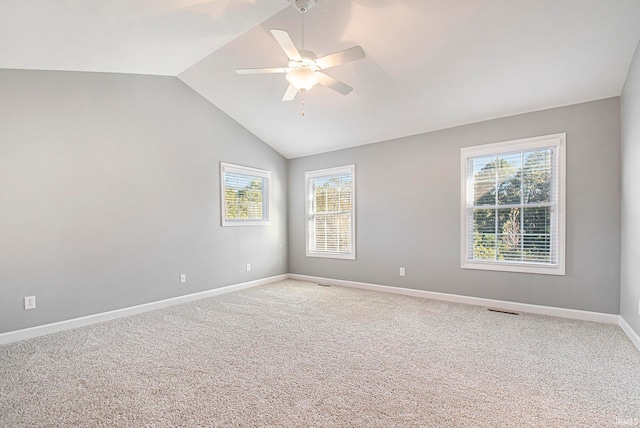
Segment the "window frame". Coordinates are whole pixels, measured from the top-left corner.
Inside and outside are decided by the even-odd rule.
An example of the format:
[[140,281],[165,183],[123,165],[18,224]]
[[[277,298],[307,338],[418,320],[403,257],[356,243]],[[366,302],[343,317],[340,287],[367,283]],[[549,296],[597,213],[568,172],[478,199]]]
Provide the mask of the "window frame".
[[[312,257],[349,260],[356,260],[356,183],[355,164],[305,172],[305,239],[306,257]],[[311,204],[313,195],[310,194],[310,180],[315,178],[335,176],[346,174],[351,174],[351,252],[335,252],[310,250],[310,243],[309,229],[312,217],[315,213],[311,213]]]
[[[538,274],[565,275],[566,219],[566,133],[555,134],[461,148],[461,167],[460,171],[461,181],[461,268]],[[557,199],[555,204],[556,212],[555,230],[551,233],[555,238],[551,251],[555,251],[556,264],[512,261],[489,261],[468,259],[468,234],[474,232],[468,230],[467,211],[467,196],[473,181],[467,183],[467,175],[468,159],[483,156],[513,153],[544,148],[550,148],[555,151],[555,171],[557,175],[556,180],[552,180],[552,186],[556,186]]]
[[[221,226],[225,227],[230,226],[248,226],[271,225],[271,172],[272,171],[223,162],[220,162],[221,192]],[[234,173],[259,178],[266,179],[266,188],[262,189],[262,195],[263,215],[261,219],[226,219],[226,174],[228,173]]]

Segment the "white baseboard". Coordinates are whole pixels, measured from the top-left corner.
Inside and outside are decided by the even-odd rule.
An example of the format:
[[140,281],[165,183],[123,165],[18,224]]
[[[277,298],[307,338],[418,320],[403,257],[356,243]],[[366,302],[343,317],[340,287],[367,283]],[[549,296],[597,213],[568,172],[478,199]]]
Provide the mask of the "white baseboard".
[[327,278],[295,274],[284,274],[177,297],[135,306],[34,327],[0,334],[0,345],[61,331],[80,327],[175,305],[214,296],[284,280],[290,279],[390,293],[487,307],[498,309],[524,312],[573,319],[619,325],[640,352],[640,337],[621,316],[617,315],[520,303],[411,289]]
[[289,278],[293,279],[318,283],[356,288],[423,298],[453,302],[486,307],[504,310],[525,312],[534,314],[543,315],[611,324],[619,324],[619,315],[553,307],[512,302],[459,295],[395,287],[334,279],[294,274],[289,274]]
[[29,328],[0,334],[0,345],[61,331],[75,328],[154,310],[205,298],[241,290],[287,279],[288,275],[285,274],[261,279],[232,285],[158,301],[101,313],[44,325]]
[[620,316],[618,324],[638,350],[640,351],[640,335],[634,331],[630,325],[626,322],[622,316]]

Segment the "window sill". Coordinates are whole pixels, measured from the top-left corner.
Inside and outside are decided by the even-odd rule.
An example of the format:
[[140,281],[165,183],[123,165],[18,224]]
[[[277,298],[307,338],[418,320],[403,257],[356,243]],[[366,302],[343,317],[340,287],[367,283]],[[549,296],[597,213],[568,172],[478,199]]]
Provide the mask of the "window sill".
[[355,253],[341,253],[319,252],[307,252],[306,255],[307,257],[322,258],[338,259],[349,260],[356,260]]
[[222,225],[223,227],[227,227],[229,226],[233,227],[244,226],[266,226],[270,225],[270,221],[250,221],[252,220],[245,221],[223,220]]
[[485,270],[509,272],[554,275],[565,276],[565,270],[564,266],[560,265],[523,264],[492,262],[482,262],[462,261],[461,268],[466,269]]

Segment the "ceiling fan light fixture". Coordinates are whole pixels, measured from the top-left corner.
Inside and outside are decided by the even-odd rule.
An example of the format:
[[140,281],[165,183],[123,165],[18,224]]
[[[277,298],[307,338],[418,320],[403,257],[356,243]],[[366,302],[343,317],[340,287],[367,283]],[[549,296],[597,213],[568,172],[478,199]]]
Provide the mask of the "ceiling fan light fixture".
[[313,70],[307,69],[297,69],[289,72],[286,76],[286,80],[298,90],[302,92],[306,91],[310,89],[318,83],[319,79],[319,74]]

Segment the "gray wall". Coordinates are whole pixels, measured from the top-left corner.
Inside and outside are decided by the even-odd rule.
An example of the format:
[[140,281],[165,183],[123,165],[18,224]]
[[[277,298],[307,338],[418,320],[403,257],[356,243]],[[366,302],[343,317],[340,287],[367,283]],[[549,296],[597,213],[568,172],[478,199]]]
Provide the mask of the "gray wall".
[[635,56],[626,81],[621,99],[622,129],[622,262],[620,313],[627,323],[640,335],[640,315],[638,314],[640,302],[640,166],[640,46],[636,51]]
[[[640,162],[640,62],[637,54],[622,97],[624,173],[622,294],[620,290],[620,106],[618,98],[532,113],[287,161],[176,78],[110,74],[0,70],[0,333],[164,299],[288,272],[527,303],[621,314],[639,332],[639,251],[629,243],[640,238],[640,228],[632,220],[640,215],[638,172],[633,162]],[[567,132],[567,275],[563,277],[459,269],[459,153],[461,147],[560,132]],[[304,171],[356,163],[357,185],[357,261],[305,258],[304,244]],[[220,227],[219,166],[220,160],[272,170],[272,226],[263,227]],[[24,312],[22,298],[36,295],[38,309]],[[188,283],[179,284],[179,273],[188,273]],[[399,266],[407,267],[407,277],[398,277]],[[252,272],[246,272],[245,264],[252,263]]]
[[[620,113],[619,97],[604,100],[510,117],[369,145],[291,160],[289,164],[289,268],[292,273],[535,304],[615,314],[619,314],[620,292]],[[567,219],[566,276],[557,276],[460,269],[460,147],[497,142],[561,132],[567,133]],[[304,171],[343,165],[356,164],[357,261],[305,258]],[[399,266],[406,266],[406,277],[399,277]]]
[[[176,78],[112,74],[0,70],[0,301],[0,333],[164,299],[287,272],[287,165],[286,160]],[[220,227],[220,160],[272,170],[272,226]],[[37,310],[23,311],[23,296],[36,295]],[[187,273],[187,284],[179,284],[179,274]],[[246,263],[252,263],[252,272],[246,272]]]

